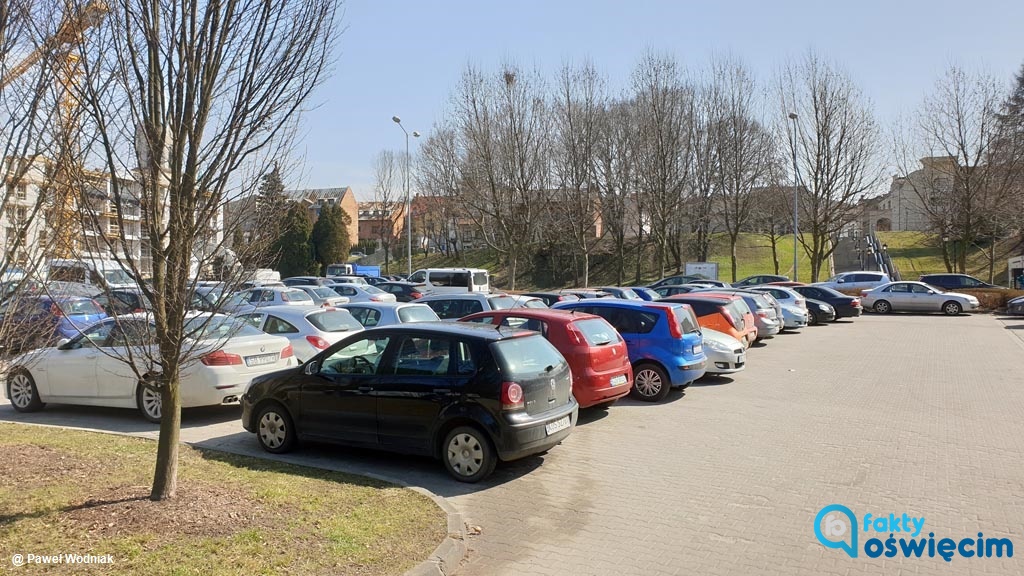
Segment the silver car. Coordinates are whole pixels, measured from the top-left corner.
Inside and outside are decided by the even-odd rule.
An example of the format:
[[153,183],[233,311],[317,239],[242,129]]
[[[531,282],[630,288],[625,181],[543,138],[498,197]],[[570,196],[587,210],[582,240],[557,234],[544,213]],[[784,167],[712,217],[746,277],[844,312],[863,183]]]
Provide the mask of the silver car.
[[350,303],[361,302],[396,302],[397,298],[395,295],[370,285],[366,284],[332,284],[329,287],[340,295],[348,298]]
[[754,316],[758,341],[778,334],[783,329],[783,323],[780,319],[782,312],[781,307],[771,294],[743,289],[722,289],[709,287],[701,290],[697,290],[693,292],[711,292],[736,295],[742,297]]
[[825,281],[810,284],[814,286],[822,286],[841,291],[846,290],[855,290],[872,289],[890,282],[891,280],[889,276],[881,272],[873,271],[855,271],[840,273]]
[[515,297],[505,294],[464,293],[462,294],[447,294],[429,295],[417,300],[418,303],[426,304],[432,308],[443,321],[453,322],[467,315],[478,312],[514,308],[516,304]]
[[862,292],[861,299],[864,308],[883,314],[895,311],[926,312],[942,312],[947,315],[958,315],[964,311],[976,310],[979,306],[979,300],[971,295],[953,292],[945,292],[938,288],[921,282],[911,281],[891,282],[874,289]]
[[306,306],[315,304],[313,299],[302,290],[281,286],[269,287],[265,286],[252,288],[238,292],[229,297],[226,302],[222,304],[222,309],[228,313],[248,312],[257,307],[283,305],[289,305]]
[[304,291],[311,297],[315,305],[324,306],[338,306],[349,302],[349,298],[344,296],[340,296],[337,292],[325,286],[315,285],[295,285],[294,288]]
[[729,335],[709,328],[701,328],[704,352],[707,358],[707,365],[706,374],[717,375],[735,373],[744,370],[746,363],[746,351],[743,343]]
[[414,322],[435,322],[440,320],[437,314],[426,304],[413,303],[381,302],[367,302],[365,303],[351,303],[343,305],[339,308],[347,310],[358,322],[366,328]]
[[784,326],[786,330],[798,329],[807,326],[808,322],[808,314],[805,308],[793,305],[782,304]]
[[286,337],[292,345],[298,362],[304,362],[331,345],[355,332],[361,331],[363,327],[347,310],[326,308],[314,306],[266,306],[236,316],[266,333]]

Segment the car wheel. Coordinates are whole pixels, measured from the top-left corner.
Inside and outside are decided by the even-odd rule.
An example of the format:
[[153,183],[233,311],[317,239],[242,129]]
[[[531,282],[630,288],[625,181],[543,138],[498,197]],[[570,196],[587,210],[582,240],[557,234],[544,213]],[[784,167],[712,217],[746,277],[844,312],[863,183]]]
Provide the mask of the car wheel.
[[497,457],[490,441],[483,432],[472,426],[460,426],[449,432],[445,437],[442,457],[446,468],[449,474],[458,481],[470,483],[478,482],[491,474],[496,466],[497,462]]
[[33,412],[41,409],[46,405],[40,399],[36,385],[32,376],[27,370],[19,369],[8,379],[7,392],[7,396],[15,410],[22,412]]
[[660,401],[666,397],[670,388],[670,383],[667,375],[664,370],[655,364],[647,363],[637,365],[634,369],[634,385],[632,393],[635,397],[643,401],[654,402]]
[[947,315],[955,316],[960,314],[962,311],[962,306],[957,302],[953,301],[949,301],[943,304],[943,312]]
[[148,388],[140,383],[137,388],[136,398],[138,410],[146,420],[152,423],[160,423],[162,415],[162,397],[160,391]]
[[280,405],[275,402],[264,407],[259,411],[257,419],[257,438],[260,445],[265,451],[272,453],[284,453],[289,451],[294,447],[297,437],[293,422],[287,411]]
[[873,310],[878,313],[883,314],[889,314],[892,310],[890,303],[884,300],[878,300],[873,306]]
[[818,323],[818,319],[816,314],[813,310],[808,310],[808,325],[815,325]]

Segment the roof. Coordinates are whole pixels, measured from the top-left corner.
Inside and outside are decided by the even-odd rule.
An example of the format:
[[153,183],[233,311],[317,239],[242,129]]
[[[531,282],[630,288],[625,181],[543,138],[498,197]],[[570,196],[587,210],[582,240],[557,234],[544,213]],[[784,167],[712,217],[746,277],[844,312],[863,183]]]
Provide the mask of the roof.
[[513,308],[511,309],[496,310],[479,312],[468,315],[467,317],[498,316],[513,316],[539,320],[558,321],[569,321],[575,319],[594,318],[598,317],[588,313],[576,312],[564,309],[538,308]]
[[[559,302],[554,305],[554,309],[567,309],[588,306],[594,306],[609,307],[627,309],[648,309],[655,308],[662,309],[666,306],[651,306],[658,303],[653,302],[634,300],[628,300],[613,298],[604,298],[600,299],[586,299],[575,301],[563,302]],[[670,302],[663,302],[660,304],[673,304]]]
[[395,309],[412,306],[425,306],[427,305],[416,302],[378,302],[373,301],[369,302],[351,302],[338,305],[338,308],[347,308],[351,306],[380,309]]
[[260,306],[237,313],[242,314],[272,313],[277,316],[288,317],[304,317],[309,314],[314,312],[337,311],[348,313],[348,311],[335,307],[327,308],[316,305],[274,305],[270,306]]
[[491,341],[498,341],[516,337],[535,335],[540,336],[535,332],[527,330],[515,329],[488,324],[452,322],[423,322],[407,323],[370,328],[367,332],[390,332],[419,334],[428,333],[439,333],[465,337],[479,338]]

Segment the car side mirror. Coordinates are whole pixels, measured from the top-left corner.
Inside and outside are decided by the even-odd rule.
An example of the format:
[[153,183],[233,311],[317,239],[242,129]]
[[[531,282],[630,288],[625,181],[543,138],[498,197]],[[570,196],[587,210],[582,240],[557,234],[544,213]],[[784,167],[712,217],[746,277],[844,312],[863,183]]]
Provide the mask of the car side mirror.
[[935,294],[935,291],[930,289],[926,292],[929,294]]
[[837,283],[845,283],[845,279],[839,279],[838,278]]
[[305,375],[316,375],[319,371],[319,366],[317,361],[309,361],[304,365],[303,371]]
[[66,350],[70,348],[66,345],[68,345],[71,339],[63,338],[57,341],[57,348],[60,350]]

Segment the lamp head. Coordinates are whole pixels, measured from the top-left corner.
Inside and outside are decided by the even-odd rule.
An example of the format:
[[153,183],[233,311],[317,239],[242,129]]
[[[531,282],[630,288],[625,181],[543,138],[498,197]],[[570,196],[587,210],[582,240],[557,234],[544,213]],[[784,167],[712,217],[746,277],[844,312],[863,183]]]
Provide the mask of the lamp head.
[[399,116],[393,116],[392,118],[393,122],[400,124],[401,122],[401,120]]
[[796,120],[798,117],[796,113],[792,113],[792,112],[787,116],[792,120]]
[[417,138],[420,137],[420,133],[417,131],[413,131],[412,134],[412,136]]

